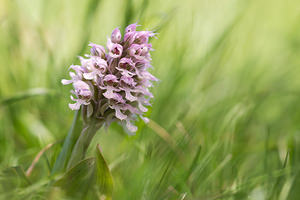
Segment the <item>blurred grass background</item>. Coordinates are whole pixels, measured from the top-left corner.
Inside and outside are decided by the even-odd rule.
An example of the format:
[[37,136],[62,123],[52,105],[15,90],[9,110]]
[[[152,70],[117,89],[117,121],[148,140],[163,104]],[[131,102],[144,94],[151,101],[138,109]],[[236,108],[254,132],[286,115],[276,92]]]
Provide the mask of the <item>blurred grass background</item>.
[[[104,45],[113,28],[118,26],[122,28],[131,23],[137,22],[142,25],[141,29],[154,30],[159,33],[158,38],[151,40],[155,49],[153,53],[153,72],[161,81],[153,90],[155,98],[148,115],[152,121],[147,125],[138,121],[139,131],[135,136],[127,136],[119,125],[114,124],[107,130],[101,129],[91,145],[90,155],[98,142],[101,146],[103,154],[111,169],[114,180],[113,199],[182,199],[283,199],[299,199],[300,193],[300,78],[300,2],[296,0],[243,0],[212,1],[202,0],[168,0],[164,1],[154,0],[112,0],[108,1],[89,0],[85,1],[73,0],[0,0],[0,166],[3,170],[11,166],[21,166],[26,170],[38,152],[49,143],[56,143],[39,161],[32,174],[32,181],[38,181],[32,187],[15,189],[11,199],[64,199],[56,189],[48,190],[40,176],[47,177],[69,128],[74,114],[68,107],[70,87],[62,87],[60,80],[68,76],[67,71],[69,65],[78,63],[77,56],[88,52],[88,42],[93,42]],[[1,189],[0,198],[6,198],[5,193],[12,189],[4,184]]]

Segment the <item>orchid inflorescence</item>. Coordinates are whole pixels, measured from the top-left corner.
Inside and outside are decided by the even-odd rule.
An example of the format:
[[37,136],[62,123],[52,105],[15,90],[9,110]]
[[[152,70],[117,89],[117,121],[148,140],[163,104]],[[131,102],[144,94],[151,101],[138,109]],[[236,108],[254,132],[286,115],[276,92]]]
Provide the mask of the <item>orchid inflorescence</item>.
[[73,84],[74,89],[71,91],[74,96],[71,95],[71,99],[76,102],[68,105],[73,110],[79,110],[81,106],[86,110],[86,114],[88,118],[96,118],[100,120],[104,120],[104,124],[107,126],[114,121],[123,122],[130,132],[136,132],[137,128],[132,123],[138,116],[146,122],[149,120],[142,115],[148,110],[145,106],[150,106],[150,100],[153,96],[149,89],[152,85],[152,81],[157,81],[159,80],[147,71],[151,66],[151,60],[150,51],[153,51],[152,46],[149,42],[149,38],[156,35],[151,31],[136,31],[137,24],[132,24],[126,27],[123,40],[119,28],[114,29],[110,37],[107,41],[107,51],[103,46],[91,43],[89,46],[91,47],[89,55],[85,55],[86,58],[80,57],[81,65],[71,65],[70,68],[75,72],[70,72],[71,80],[62,80],[62,84]]

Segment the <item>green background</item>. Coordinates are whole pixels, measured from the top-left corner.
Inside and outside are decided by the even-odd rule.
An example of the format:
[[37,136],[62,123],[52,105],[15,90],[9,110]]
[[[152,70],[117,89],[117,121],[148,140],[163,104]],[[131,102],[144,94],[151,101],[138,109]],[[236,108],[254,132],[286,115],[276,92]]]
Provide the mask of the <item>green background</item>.
[[11,199],[65,199],[63,192],[58,188],[47,188],[45,181],[71,124],[74,113],[68,107],[71,86],[64,86],[59,82],[63,78],[68,78],[68,65],[79,63],[78,56],[89,52],[88,43],[92,42],[105,45],[107,38],[115,27],[123,28],[128,24],[136,22],[142,25],[139,30],[146,29],[158,32],[158,39],[151,40],[155,50],[152,54],[154,68],[151,72],[161,80],[153,89],[154,96],[153,105],[147,114],[151,121],[148,125],[138,120],[139,130],[135,136],[128,136],[118,124],[114,124],[107,129],[100,129],[88,151],[93,156],[96,144],[100,144],[103,155],[111,170],[114,182],[113,199],[143,200],[150,199],[254,199],[298,199],[300,195],[300,78],[300,2],[296,0],[148,0],[107,1],[87,0],[0,0],[0,169],[4,170],[11,166],[20,166],[26,171],[37,153],[49,143],[56,143],[38,162],[30,178],[34,184],[30,187],[9,185],[1,172],[0,198],[6,198],[9,192]]

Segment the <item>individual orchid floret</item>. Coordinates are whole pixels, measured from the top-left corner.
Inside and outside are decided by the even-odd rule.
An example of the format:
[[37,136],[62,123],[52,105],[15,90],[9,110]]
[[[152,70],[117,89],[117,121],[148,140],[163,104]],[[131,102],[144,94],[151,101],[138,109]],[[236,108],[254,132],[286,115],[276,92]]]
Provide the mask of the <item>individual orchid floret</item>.
[[96,56],[98,56],[102,58],[105,58],[105,48],[103,46],[92,43],[89,44],[89,45],[91,48],[90,53],[91,51],[91,55]]
[[128,25],[125,29],[125,33],[132,32],[136,32],[136,28],[140,25],[138,25],[135,23],[133,24]]
[[120,30],[118,29],[120,28],[115,28],[117,29],[114,29],[111,35],[111,41],[114,43],[119,43],[121,40],[121,36],[122,38]]
[[106,60],[103,59],[99,57],[95,56],[91,56],[90,60],[89,58],[90,63],[91,64],[86,66],[87,70],[87,72],[83,73],[83,77],[88,80],[92,80],[97,81],[98,79],[99,78],[104,76],[106,71],[107,71],[107,64]]
[[132,44],[133,40],[134,42],[134,37],[137,33],[136,29],[138,25],[136,24],[132,24],[130,25],[125,28],[125,32],[124,37],[125,44],[127,43]]
[[120,73],[124,76],[128,76],[132,77],[132,76],[136,75],[135,63],[130,59],[132,58],[122,58],[119,62],[118,67],[115,68],[120,71]]
[[132,44],[129,49],[129,55],[138,60],[140,60],[148,62],[148,60],[151,60],[149,53],[150,48],[149,47],[148,45],[142,44],[141,45],[137,44]]
[[151,58],[150,51],[152,51],[152,46],[149,42],[149,38],[154,37],[155,33],[148,31],[137,31],[138,24],[131,24],[125,28],[124,38],[123,39],[119,27],[113,30],[110,38],[107,39],[107,51],[103,46],[92,43],[88,44],[91,47],[90,54],[80,58],[80,65],[73,65],[69,68],[73,71],[70,72],[71,80],[62,80],[62,84],[73,84],[74,90],[71,92],[75,95],[70,98],[76,103],[70,104],[71,110],[79,110],[81,107],[89,112],[87,118],[93,118],[103,122],[108,126],[112,121],[116,121],[125,125],[130,133],[135,132],[138,128],[133,124],[137,117],[139,117],[146,122],[149,121],[143,114],[148,111],[147,106],[152,105],[149,103],[153,95],[149,90],[157,80],[148,70],[151,66]]
[[107,47],[109,52],[109,56],[113,58],[117,58],[121,57],[123,51],[123,47],[120,44],[114,43],[110,40],[112,39],[108,39],[107,43]]
[[147,44],[150,37],[154,37],[155,35],[156,34],[151,31],[140,31],[138,32],[137,32],[134,39],[135,39],[135,43],[140,44]]
[[93,92],[89,84],[83,81],[79,80],[78,80],[74,82],[73,83],[74,90],[72,91],[77,98],[76,100],[72,95],[71,98],[74,102],[75,101],[77,102],[73,104],[69,104],[69,107],[73,110],[77,110],[79,109],[81,105],[89,105],[91,100],[93,96]]

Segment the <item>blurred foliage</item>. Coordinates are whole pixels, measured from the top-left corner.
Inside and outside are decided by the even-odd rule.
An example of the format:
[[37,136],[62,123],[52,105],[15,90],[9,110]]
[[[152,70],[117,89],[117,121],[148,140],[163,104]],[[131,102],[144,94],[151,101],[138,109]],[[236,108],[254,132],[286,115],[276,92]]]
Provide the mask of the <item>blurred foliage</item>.
[[[113,178],[114,186],[111,199],[185,199],[298,199],[300,184],[300,80],[298,76],[300,72],[300,2],[296,0],[241,0],[216,1],[194,0],[179,1],[139,0],[89,0],[85,1],[73,0],[0,0],[0,7],[0,178],[0,199],[70,199],[67,189],[55,186],[54,182],[61,180],[61,175],[51,177],[50,173],[71,124],[74,113],[68,107],[70,88],[61,86],[60,80],[67,76],[68,65],[78,63],[77,56],[88,52],[88,41],[102,44],[115,26],[124,27],[131,22],[138,22],[144,28],[159,32],[158,39],[152,40],[155,50],[153,54],[153,72],[161,81],[154,89],[155,100],[148,114],[151,120],[148,125],[138,121],[139,131],[135,136],[128,136],[119,125],[113,124],[108,130],[100,129],[89,150],[89,155],[95,156],[95,146],[99,143]],[[88,199],[105,199],[98,188],[92,182],[82,185],[82,192],[90,186],[87,194],[81,193]],[[55,143],[40,156],[29,176],[25,173],[41,150],[51,143]],[[93,174],[83,163],[87,174]],[[71,171],[69,177],[74,178]]]

